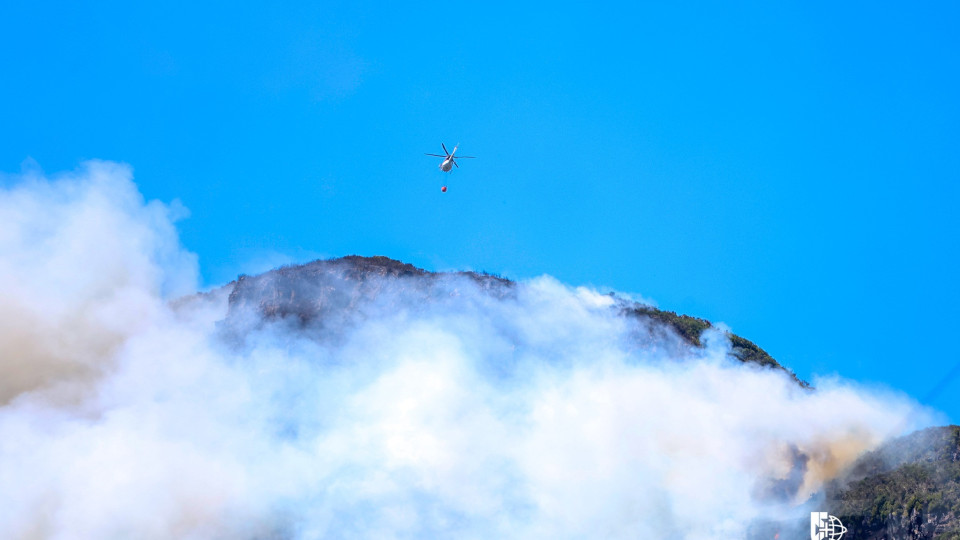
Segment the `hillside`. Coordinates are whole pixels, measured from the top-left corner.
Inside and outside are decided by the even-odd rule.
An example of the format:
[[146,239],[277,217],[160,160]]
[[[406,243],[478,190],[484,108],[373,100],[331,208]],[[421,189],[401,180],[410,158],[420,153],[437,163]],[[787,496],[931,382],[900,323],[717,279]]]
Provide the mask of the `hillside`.
[[[472,272],[432,272],[386,257],[347,257],[279,268],[256,276],[242,276],[225,287],[229,290],[228,310],[222,328],[238,340],[265,322],[290,325],[301,330],[335,335],[346,325],[390,311],[415,310],[446,301],[455,313],[462,302],[515,299],[524,285],[494,275]],[[849,529],[845,539],[960,539],[960,426],[927,429],[890,442],[863,456],[838,479],[829,484],[823,493],[828,508],[817,508],[838,516]],[[659,309],[611,294],[610,310],[629,324],[635,325],[634,340],[661,345],[672,343],[691,351],[707,347],[704,333],[715,326],[708,320]],[[731,360],[788,373],[802,387],[811,388],[752,341],[728,332]],[[749,538],[767,538],[777,534],[805,534],[807,524],[794,520],[783,523],[760,521],[751,525]],[[480,290],[479,299],[469,294],[466,289]]]
[[[384,256],[364,257],[354,255],[330,260],[319,260],[301,265],[286,266],[255,276],[243,275],[229,285],[229,312],[226,324],[240,334],[247,327],[240,314],[252,308],[268,319],[281,319],[303,325],[321,325],[338,324],[364,304],[376,299],[386,292],[401,296],[405,304],[428,301],[436,292],[436,286],[446,278],[466,278],[492,297],[505,298],[512,294],[517,283],[495,275],[473,272],[430,272]],[[689,346],[702,348],[702,332],[714,327],[710,321],[659,309],[615,296],[614,306],[627,318],[648,323],[652,331],[665,330],[673,333]],[[727,333],[731,343],[731,355],[739,361],[788,372],[801,386],[809,387],[756,344],[738,335]]]
[[838,516],[849,529],[848,540],[908,539],[912,540],[929,539],[960,540],[960,425],[925,429],[895,440],[864,456],[854,465],[845,479],[829,486],[827,492],[831,513]]

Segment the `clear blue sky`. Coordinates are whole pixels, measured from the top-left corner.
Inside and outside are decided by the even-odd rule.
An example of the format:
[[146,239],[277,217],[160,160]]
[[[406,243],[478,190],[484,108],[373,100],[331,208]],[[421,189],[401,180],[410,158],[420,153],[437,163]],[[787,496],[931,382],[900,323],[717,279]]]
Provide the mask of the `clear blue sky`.
[[[548,273],[570,284],[590,284],[640,294],[669,309],[726,323],[806,378],[831,372],[860,381],[886,384],[924,400],[958,361],[960,200],[960,5],[955,2],[671,2],[666,6],[626,3],[587,8],[558,4],[301,2],[297,3],[111,2],[6,2],[0,9],[0,171],[15,172],[30,157],[48,172],[73,169],[84,158],[129,162],[147,199],[180,200],[193,214],[180,224],[183,243],[198,254],[206,284],[216,285],[275,261],[355,254],[382,254],[435,270],[471,268],[522,278]],[[447,176],[436,169],[440,141],[478,157]],[[928,401],[960,422],[959,376]]]

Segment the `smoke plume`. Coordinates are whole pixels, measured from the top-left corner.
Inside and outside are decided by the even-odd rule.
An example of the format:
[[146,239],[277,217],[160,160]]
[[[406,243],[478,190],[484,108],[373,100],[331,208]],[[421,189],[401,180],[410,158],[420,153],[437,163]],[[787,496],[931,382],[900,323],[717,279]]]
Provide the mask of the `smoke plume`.
[[801,516],[818,490],[862,453],[891,436],[890,426],[916,406],[901,396],[836,380],[817,381],[816,391],[804,389],[783,372],[731,361],[725,332],[708,329],[701,349],[666,331],[645,333],[655,339],[637,340],[639,322],[622,317],[611,296],[542,277],[517,284],[510,295],[493,295],[465,276],[435,277],[427,288],[414,277],[371,282],[379,293],[320,327],[262,318],[256,309],[230,315],[252,319],[240,339],[226,330],[229,287],[196,296],[197,259],[179,244],[174,221],[185,212],[176,206],[142,199],[126,165],[90,161],[74,172],[50,179],[36,172],[3,178],[0,203],[0,538],[308,538],[348,537],[583,538],[743,538],[752,522]]

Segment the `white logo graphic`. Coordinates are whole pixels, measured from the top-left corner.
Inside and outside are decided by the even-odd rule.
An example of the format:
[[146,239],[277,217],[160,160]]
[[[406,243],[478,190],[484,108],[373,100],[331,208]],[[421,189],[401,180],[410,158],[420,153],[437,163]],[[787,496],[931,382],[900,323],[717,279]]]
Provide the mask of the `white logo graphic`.
[[837,517],[830,515],[826,512],[811,512],[811,540],[840,540],[847,530]]

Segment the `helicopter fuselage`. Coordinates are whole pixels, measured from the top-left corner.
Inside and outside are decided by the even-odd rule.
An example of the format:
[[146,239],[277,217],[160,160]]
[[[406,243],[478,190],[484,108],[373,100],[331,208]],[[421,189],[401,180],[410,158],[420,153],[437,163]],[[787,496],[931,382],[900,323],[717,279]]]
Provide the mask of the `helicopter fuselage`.
[[[459,145],[454,146],[453,150],[448,152],[445,145],[441,144],[444,151],[443,155],[426,153],[426,155],[444,158],[438,168],[444,172],[450,172],[454,167],[458,167],[455,155]],[[461,156],[469,158],[474,156]]]

